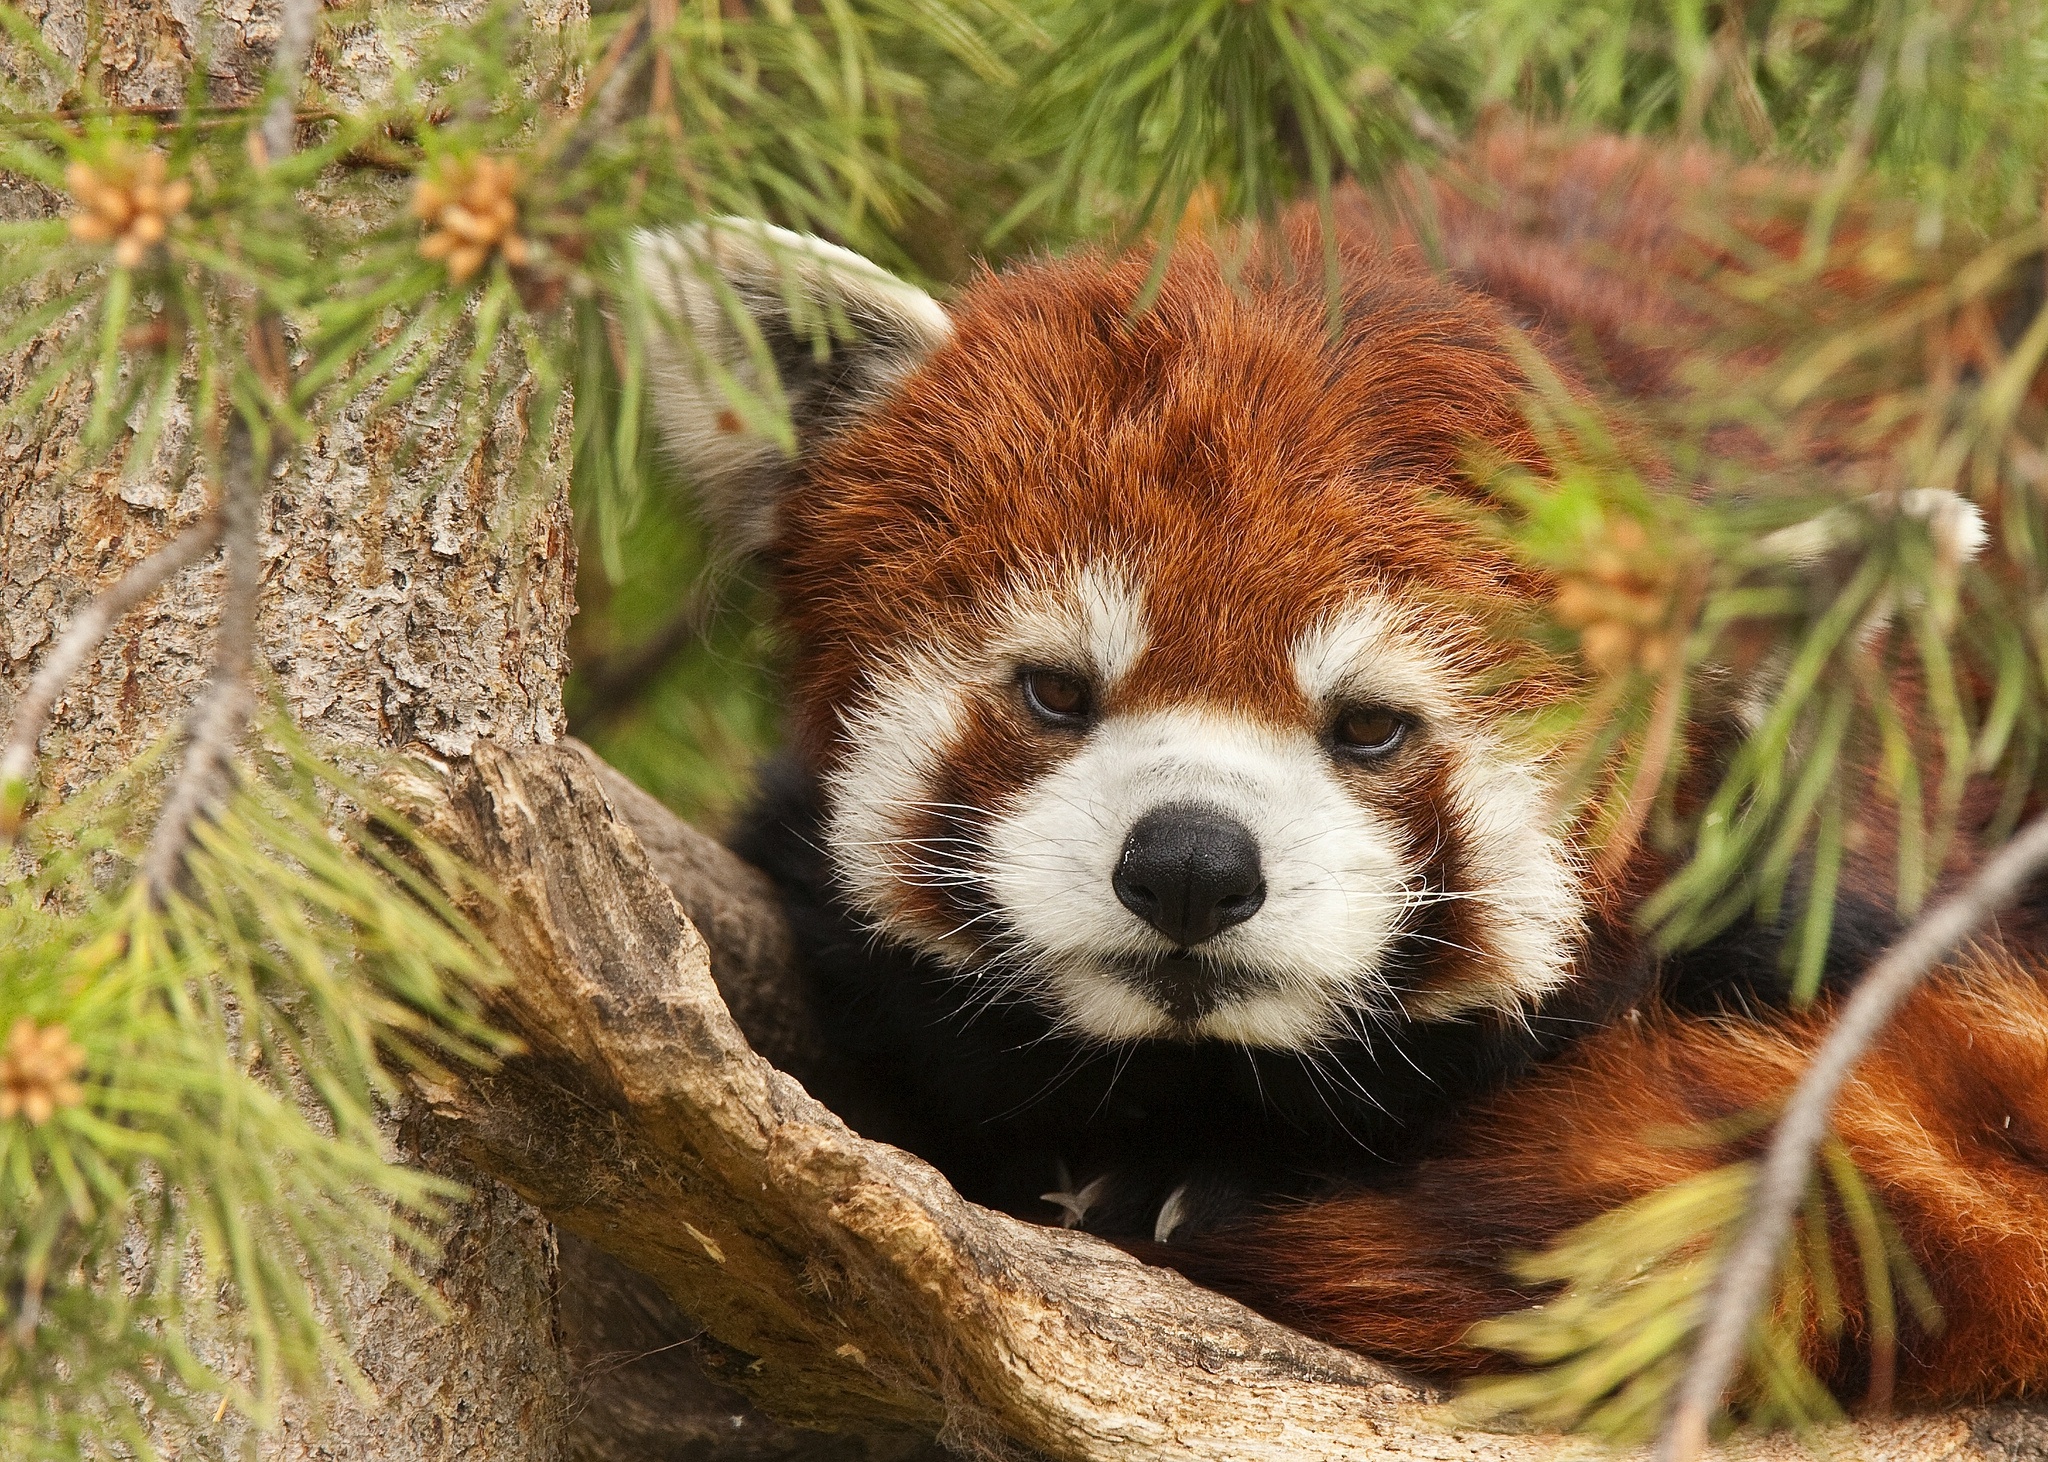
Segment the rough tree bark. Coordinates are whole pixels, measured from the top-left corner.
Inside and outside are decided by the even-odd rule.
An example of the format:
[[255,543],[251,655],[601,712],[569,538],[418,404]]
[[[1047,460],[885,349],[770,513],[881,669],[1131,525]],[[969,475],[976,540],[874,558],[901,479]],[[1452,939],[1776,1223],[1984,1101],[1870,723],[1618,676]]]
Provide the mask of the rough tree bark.
[[[514,746],[558,735],[574,567],[563,460],[549,470],[544,498],[508,537],[498,464],[511,458],[518,421],[508,418],[488,450],[466,461],[429,452],[401,473],[391,467],[398,423],[345,420],[310,446],[292,477],[273,486],[261,517],[266,576],[260,634],[265,664],[294,716],[313,735],[343,749],[410,749],[458,759],[483,735]],[[474,1186],[441,1238],[445,1252],[427,1277],[449,1312],[440,1324],[397,1286],[361,1281],[347,1299],[357,1356],[381,1403],[367,1409],[343,1393],[326,1413],[296,1405],[262,1451],[279,1462],[424,1462],[428,1459],[552,1462],[563,1455],[570,1386],[558,1320],[556,1247],[550,1225],[514,1193],[466,1167],[431,1120],[393,1124],[398,1150]],[[203,483],[169,480],[183,431],[168,431],[153,463],[71,480],[64,457],[85,417],[84,391],[76,388],[0,439],[0,723],[57,631],[87,598],[190,523],[206,502]],[[208,666],[221,569],[212,553],[114,630],[60,703],[43,747],[42,798],[58,801],[171,732]],[[241,102],[255,91],[276,38],[276,6],[268,1],[27,0],[44,36],[70,59],[99,67],[108,94],[123,105],[177,104],[196,57],[206,56],[215,101]],[[49,349],[47,338],[0,362],[0,401],[17,391]],[[60,203],[33,190],[0,190],[0,214],[16,218]],[[561,25],[581,0],[535,5],[537,24]],[[100,27],[88,55],[89,19]]]

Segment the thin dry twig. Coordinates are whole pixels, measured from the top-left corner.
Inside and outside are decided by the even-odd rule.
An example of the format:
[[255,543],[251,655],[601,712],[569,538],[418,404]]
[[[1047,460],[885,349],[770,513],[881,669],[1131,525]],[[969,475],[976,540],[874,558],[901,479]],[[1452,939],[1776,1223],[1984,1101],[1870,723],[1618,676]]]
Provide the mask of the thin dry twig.
[[[661,122],[664,132],[676,143],[681,144],[683,132],[681,120],[674,107],[672,61],[669,47],[658,40],[654,50],[654,70],[650,88],[649,109]],[[656,38],[666,38],[674,29],[677,17],[677,0],[649,0],[647,11],[650,30]]]
[[0,754],[0,837],[9,834],[27,795],[40,739],[59,696],[85,660],[116,623],[155,594],[166,582],[212,549],[222,534],[220,514],[211,510],[160,549],[131,568],[76,615],[53,646],[17,704],[12,732]]
[[[247,724],[252,706],[248,676],[255,652],[257,604],[263,579],[256,519],[264,491],[280,458],[280,443],[274,429],[263,431],[260,442],[248,419],[238,412],[231,421],[226,446],[221,525],[229,566],[213,663],[204,687],[187,720],[188,738],[183,760],[161,807],[138,873],[152,900],[161,902],[171,893],[182,871],[192,829],[220,794],[229,772],[234,748]],[[285,0],[280,19],[280,38],[270,66],[275,95],[258,135],[265,160],[275,162],[296,149],[295,110],[306,62],[317,28],[321,0]],[[253,300],[248,342],[251,358],[274,391],[284,390],[289,372],[279,319]]]
[[641,50],[649,35],[645,8],[627,25],[622,28],[595,67],[586,84],[597,91],[595,104],[563,120],[571,135],[558,156],[555,167],[566,170],[578,164],[600,137],[617,124],[631,101],[632,82],[641,69]]
[[[0,110],[0,127],[15,128],[141,117],[209,129],[245,123],[247,108],[238,104],[190,105],[180,104],[58,108],[32,112]],[[332,108],[298,108],[294,114],[294,124],[339,121],[347,114]]]
[[307,60],[318,26],[321,0],[285,0],[281,8],[279,39],[271,61],[271,76],[276,90],[261,127],[261,135],[267,158],[282,159],[296,149],[296,106]]
[[188,743],[180,768],[161,809],[139,872],[152,897],[161,902],[176,884],[193,825],[218,794],[235,744],[247,722],[251,704],[247,675],[254,655],[256,606],[261,586],[261,559],[256,527],[257,505],[275,461],[274,447],[258,448],[239,416],[230,431],[221,533],[227,549],[227,576],[213,666],[188,720]]
[[1829,1114],[1849,1074],[1900,1005],[1942,960],[2012,900],[2048,862],[2048,813],[2030,822],[1995,854],[1962,889],[1924,914],[1873,966],[1842,1007],[1834,1025],[1789,1098],[1774,1135],[1741,1232],[1720,1267],[1709,1293],[1700,1336],[1654,1455],[1657,1462],[1693,1462],[1707,1447],[1709,1423],[1718,1410],[1753,1318],[1766,1294],[1796,1213],[1804,1199],[1812,1160],[1827,1131]]

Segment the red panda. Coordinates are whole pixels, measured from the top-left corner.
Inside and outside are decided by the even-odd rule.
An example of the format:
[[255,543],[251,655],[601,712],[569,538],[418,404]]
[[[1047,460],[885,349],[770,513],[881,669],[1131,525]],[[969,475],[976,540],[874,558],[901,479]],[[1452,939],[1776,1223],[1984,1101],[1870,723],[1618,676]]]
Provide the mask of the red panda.
[[[1438,1376],[1484,1367],[1470,1325],[1531,1303],[1506,1261],[1613,1207],[1729,1157],[1649,1134],[1760,1110],[1788,1087],[1827,1016],[1775,1005],[1776,932],[1748,927],[1684,958],[1657,958],[1631,916],[1665,871],[1650,855],[1604,871],[1549,813],[1556,771],[1504,728],[1578,690],[1569,666],[1531,670],[1493,626],[1555,587],[1445,504],[1477,498],[1476,458],[1544,470],[1516,329],[1569,376],[1626,398],[1669,392],[1709,325],[1670,283],[1698,261],[1679,218],[1699,195],[1768,201],[1774,178],[1606,139],[1562,147],[1499,134],[1432,196],[1441,268],[1400,224],[1354,195],[1339,209],[1336,329],[1313,217],[1228,256],[1200,240],[1177,245],[1152,304],[1136,312],[1152,259],[1084,253],[981,275],[947,307],[833,245],[730,220],[644,239],[637,266],[661,309],[691,322],[699,356],[655,340],[659,424],[728,544],[766,563],[789,648],[790,751],[735,844],[780,883],[834,1030],[894,1103],[870,1132],[923,1154],[977,1201],[1106,1234],[1308,1332]],[[1924,1400],[2018,1393],[2048,1380],[2048,998],[2029,939],[1982,943],[1897,1019],[1844,1096],[1836,1126],[1931,1279],[1947,1326],[1903,1340],[1899,1391]],[[1833,966],[1851,975],[1894,929],[1880,856],[1848,871]],[[764,355],[792,407],[798,453],[742,432],[717,380],[760,383]],[[1811,1336],[1809,1361],[1841,1387],[1866,1363],[1853,1314],[1845,1346]],[[844,338],[827,353],[811,344],[823,321]]]

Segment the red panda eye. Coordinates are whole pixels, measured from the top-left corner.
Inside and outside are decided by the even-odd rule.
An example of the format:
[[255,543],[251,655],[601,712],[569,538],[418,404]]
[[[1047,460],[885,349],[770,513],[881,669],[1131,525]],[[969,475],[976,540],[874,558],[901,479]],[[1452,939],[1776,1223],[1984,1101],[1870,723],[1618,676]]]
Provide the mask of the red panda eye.
[[1027,706],[1039,719],[1049,724],[1068,727],[1084,724],[1092,712],[1092,693],[1085,679],[1057,671],[1033,669],[1022,672],[1020,682]]
[[1333,728],[1333,740],[1340,751],[1357,758],[1374,759],[1388,755],[1398,747],[1411,729],[1411,722],[1399,713],[1384,707],[1365,706],[1349,708],[1340,713]]

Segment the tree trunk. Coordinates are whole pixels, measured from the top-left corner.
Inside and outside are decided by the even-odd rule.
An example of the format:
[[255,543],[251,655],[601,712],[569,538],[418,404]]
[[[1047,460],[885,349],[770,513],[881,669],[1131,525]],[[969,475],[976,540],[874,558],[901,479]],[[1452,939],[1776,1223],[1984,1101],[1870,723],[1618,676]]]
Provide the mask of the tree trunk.
[[[509,416],[486,451],[465,462],[428,452],[401,472],[391,467],[398,424],[350,418],[315,440],[267,496],[260,519],[265,563],[259,662],[306,731],[337,749],[401,749],[460,759],[482,735],[515,747],[558,735],[574,574],[565,453],[554,454],[540,501],[509,536],[499,462],[512,459],[519,422]],[[439,1123],[415,1114],[392,1122],[396,1150],[473,1188],[439,1237],[443,1252],[426,1277],[448,1314],[437,1320],[395,1285],[361,1279],[349,1293],[345,1321],[379,1404],[367,1409],[343,1390],[324,1408],[295,1401],[261,1449],[265,1458],[359,1462],[553,1462],[564,1454],[569,1372],[557,1316],[558,1259],[552,1227],[525,1202],[451,1153]],[[64,457],[85,417],[85,392],[76,384],[46,412],[0,440],[0,724],[51,640],[85,600],[192,521],[206,501],[202,482],[168,480],[182,433],[169,431],[151,465],[67,480]],[[44,743],[41,801],[55,803],[172,732],[207,669],[222,570],[211,554],[112,632],[60,702]],[[195,57],[206,56],[216,102],[242,102],[258,87],[277,29],[271,0],[102,0],[95,53],[88,57],[86,0],[27,0],[47,39],[70,59],[99,66],[109,98],[126,105],[176,105]],[[0,361],[0,401],[34,372],[38,345]],[[0,212],[15,218],[59,204],[28,190],[0,191]],[[547,0],[535,23],[560,26],[581,0]]]

